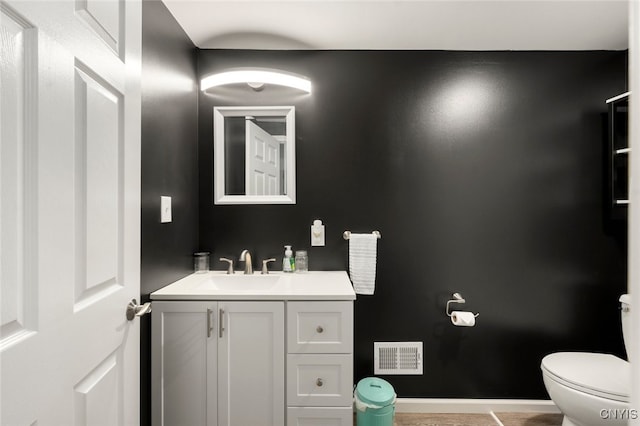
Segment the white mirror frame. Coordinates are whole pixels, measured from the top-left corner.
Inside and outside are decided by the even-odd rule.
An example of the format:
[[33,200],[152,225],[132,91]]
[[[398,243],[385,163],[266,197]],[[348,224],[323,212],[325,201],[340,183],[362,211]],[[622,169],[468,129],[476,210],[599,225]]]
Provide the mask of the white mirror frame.
[[[254,107],[213,107],[214,124],[214,204],[296,204],[295,135],[295,106],[256,106]],[[287,191],[287,195],[226,195],[225,190],[224,129],[224,117],[231,117],[248,116],[284,116],[286,124],[286,139],[285,178]]]

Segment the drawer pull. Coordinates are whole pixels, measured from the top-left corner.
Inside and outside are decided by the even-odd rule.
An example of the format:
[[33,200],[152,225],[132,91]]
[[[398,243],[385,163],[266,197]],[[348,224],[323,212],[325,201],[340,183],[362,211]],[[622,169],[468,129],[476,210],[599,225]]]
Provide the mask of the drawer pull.
[[318,334],[319,333],[323,333],[324,330],[322,326],[317,326],[316,330]]
[[324,384],[322,379],[320,378],[319,377],[316,381],[316,385],[319,387],[322,387],[323,385]]

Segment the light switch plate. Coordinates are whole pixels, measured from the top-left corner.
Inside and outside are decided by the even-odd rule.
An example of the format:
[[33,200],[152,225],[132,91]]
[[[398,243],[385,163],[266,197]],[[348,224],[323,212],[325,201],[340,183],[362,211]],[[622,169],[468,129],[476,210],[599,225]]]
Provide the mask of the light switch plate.
[[161,223],[167,223],[172,222],[172,214],[171,201],[171,197],[167,196],[161,196]]

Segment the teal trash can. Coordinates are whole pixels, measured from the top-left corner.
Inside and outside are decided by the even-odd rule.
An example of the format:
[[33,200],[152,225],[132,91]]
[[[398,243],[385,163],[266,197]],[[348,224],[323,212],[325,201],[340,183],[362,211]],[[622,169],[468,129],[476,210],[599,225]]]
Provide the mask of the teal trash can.
[[354,394],[357,415],[357,426],[393,426],[393,420],[395,412],[395,407],[396,395],[393,386],[385,380],[375,377],[369,377],[359,381],[356,387]]

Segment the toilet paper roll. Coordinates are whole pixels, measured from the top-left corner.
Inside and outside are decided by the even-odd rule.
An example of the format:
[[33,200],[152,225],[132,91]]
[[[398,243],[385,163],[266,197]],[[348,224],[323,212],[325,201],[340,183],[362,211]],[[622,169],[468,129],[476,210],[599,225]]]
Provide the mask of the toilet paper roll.
[[453,311],[451,315],[451,320],[452,324],[456,326],[471,327],[475,325],[475,316],[472,312],[462,311]]

